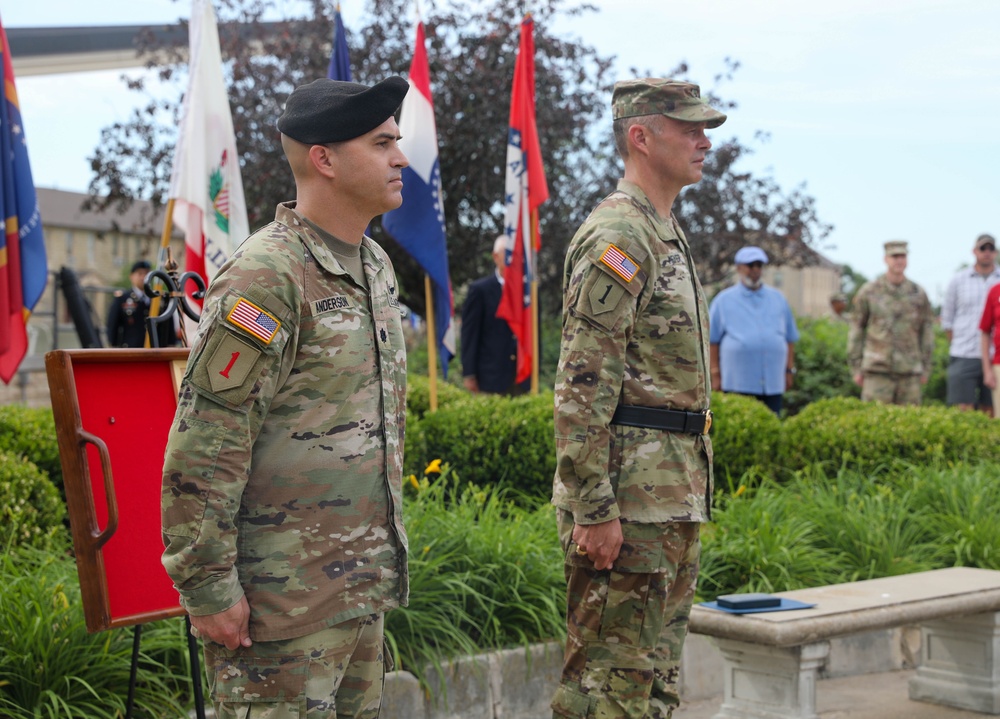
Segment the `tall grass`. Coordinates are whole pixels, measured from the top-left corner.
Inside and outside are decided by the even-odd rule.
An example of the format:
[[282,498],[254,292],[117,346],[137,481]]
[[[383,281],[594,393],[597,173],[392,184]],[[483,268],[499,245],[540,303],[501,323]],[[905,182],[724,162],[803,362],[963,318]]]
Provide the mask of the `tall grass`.
[[[86,630],[75,566],[66,555],[28,547],[8,548],[0,562],[0,716],[10,719],[119,719],[125,712],[131,658],[132,632],[119,629],[89,635]],[[177,717],[186,713],[182,698],[187,680],[155,656],[157,647],[163,644],[163,627],[144,640],[133,717]]]
[[483,489],[461,482],[446,469],[434,483],[425,478],[416,490],[409,491],[403,512],[410,543],[410,606],[387,613],[385,630],[398,667],[423,676],[427,667],[458,655],[517,645],[561,636],[564,631],[565,592],[562,557],[552,508],[546,504],[535,510],[523,509],[507,489]]

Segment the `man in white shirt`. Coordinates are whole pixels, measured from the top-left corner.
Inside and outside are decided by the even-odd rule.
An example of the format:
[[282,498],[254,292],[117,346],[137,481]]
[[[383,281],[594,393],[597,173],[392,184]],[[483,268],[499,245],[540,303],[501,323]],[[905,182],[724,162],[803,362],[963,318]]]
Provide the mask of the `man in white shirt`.
[[963,268],[953,278],[948,285],[941,311],[941,324],[950,342],[949,353],[950,357],[947,378],[947,404],[963,410],[979,409],[989,414],[993,412],[990,390],[984,386],[980,350],[979,321],[982,315],[985,299],[990,288],[1000,282],[1000,267],[996,264],[997,252],[995,239],[990,234],[981,234],[976,240],[973,251],[976,261],[972,267]]

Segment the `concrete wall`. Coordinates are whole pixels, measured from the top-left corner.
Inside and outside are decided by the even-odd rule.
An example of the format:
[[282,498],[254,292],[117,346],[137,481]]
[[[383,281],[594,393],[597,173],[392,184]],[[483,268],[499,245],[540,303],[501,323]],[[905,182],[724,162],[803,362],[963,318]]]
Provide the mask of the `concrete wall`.
[[[551,719],[549,702],[557,685],[561,668],[562,650],[558,643],[532,645],[528,650],[515,649],[461,659],[443,666],[441,672],[432,672],[429,679],[429,692],[425,693],[414,676],[405,670],[387,675],[381,719]],[[829,658],[820,678],[842,677],[914,668],[920,655],[920,632],[917,626],[859,634],[832,640]],[[681,678],[682,702],[723,697],[723,667],[721,655],[711,638],[692,634],[686,642],[682,659]]]

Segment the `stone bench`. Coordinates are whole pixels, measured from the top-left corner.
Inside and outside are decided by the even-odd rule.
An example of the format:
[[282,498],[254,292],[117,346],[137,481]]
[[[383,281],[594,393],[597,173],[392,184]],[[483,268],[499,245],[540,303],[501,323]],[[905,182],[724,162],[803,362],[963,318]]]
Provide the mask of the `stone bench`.
[[913,625],[921,626],[921,662],[909,686],[909,698],[991,714],[1000,714],[1000,571],[969,568],[951,568],[905,575],[785,592],[776,595],[817,605],[811,609],[737,615],[696,605],[692,610],[690,631],[715,638],[723,657],[725,667],[723,704],[714,719],[816,719],[816,681],[829,653],[829,639],[862,632]]

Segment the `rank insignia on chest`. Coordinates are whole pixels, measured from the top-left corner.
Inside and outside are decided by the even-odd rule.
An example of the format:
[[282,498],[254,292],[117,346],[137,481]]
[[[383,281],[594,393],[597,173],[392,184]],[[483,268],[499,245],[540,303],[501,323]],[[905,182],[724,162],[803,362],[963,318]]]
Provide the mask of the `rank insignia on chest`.
[[640,268],[638,264],[614,244],[610,244],[601,256],[600,261],[627,282],[631,282],[638,272]]
[[280,321],[263,309],[244,299],[240,298],[226,318],[228,322],[248,332],[268,345],[272,341],[281,325]]

